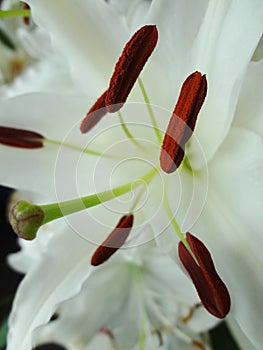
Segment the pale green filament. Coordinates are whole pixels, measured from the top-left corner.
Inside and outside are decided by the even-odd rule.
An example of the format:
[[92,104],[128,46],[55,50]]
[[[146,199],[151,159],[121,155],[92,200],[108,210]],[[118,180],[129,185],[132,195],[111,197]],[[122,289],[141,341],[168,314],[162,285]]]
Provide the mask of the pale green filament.
[[166,211],[167,215],[171,221],[171,223],[177,235],[189,252],[194,258],[194,255],[184,235],[181,230],[179,225],[176,220],[170,206],[167,195],[167,189],[165,186],[163,198],[165,211]]
[[43,142],[57,146],[62,146],[76,151],[91,155],[107,158],[120,158],[117,156],[111,155],[92,150],[85,148],[83,148],[83,149],[77,146],[66,143],[62,143],[59,141],[48,139],[44,138],[46,139],[42,140],[44,139],[40,139],[40,141],[45,141]]
[[155,118],[153,110],[151,106],[151,104],[145,88],[141,78],[139,76],[138,81],[139,85],[145,102],[147,106],[148,111],[150,116],[153,127],[157,137],[160,144],[162,144],[163,140],[163,138],[157,124],[156,118]]
[[144,185],[143,187],[138,194],[129,212],[131,215],[133,211],[134,211],[142,196],[145,191]]
[[145,319],[143,319],[142,324],[142,328],[140,332],[139,341],[139,345],[138,350],[143,350],[145,345],[146,336],[145,329],[145,323],[146,323]]
[[31,15],[31,11],[28,9],[16,9],[12,10],[0,10],[0,18],[11,17],[30,17]]
[[135,145],[141,149],[144,147],[136,140],[127,127],[120,111],[116,112],[118,113],[119,119],[123,130],[126,135]]
[[141,182],[149,183],[159,171],[159,166],[158,168],[154,168],[148,172],[143,176],[134,181],[124,185],[114,188],[111,190],[105,191],[98,194],[95,194],[79,198],[58,203],[56,203],[40,206],[40,207],[44,213],[44,220],[42,225],[67,215],[75,213],[102,203],[113,199],[126,193],[131,191],[133,187],[137,187],[141,185]]

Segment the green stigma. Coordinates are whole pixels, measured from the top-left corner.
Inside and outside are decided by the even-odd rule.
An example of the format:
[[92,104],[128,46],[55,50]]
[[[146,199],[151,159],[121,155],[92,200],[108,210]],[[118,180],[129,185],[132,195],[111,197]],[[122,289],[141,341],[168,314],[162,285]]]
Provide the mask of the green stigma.
[[43,223],[44,219],[44,213],[42,209],[38,206],[30,203],[24,200],[21,200],[14,205],[9,214],[9,220],[12,227],[16,234],[20,237],[27,240],[33,240],[36,236],[37,231]]

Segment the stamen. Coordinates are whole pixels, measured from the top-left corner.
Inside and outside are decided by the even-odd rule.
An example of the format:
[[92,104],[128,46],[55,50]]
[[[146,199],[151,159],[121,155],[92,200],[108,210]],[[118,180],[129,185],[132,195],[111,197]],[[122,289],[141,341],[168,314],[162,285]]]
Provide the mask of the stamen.
[[43,143],[44,137],[40,134],[36,132],[28,130],[13,128],[5,127],[1,127],[0,125],[0,144],[4,144],[5,145],[14,147],[32,149],[39,148],[43,147]]
[[186,79],[182,87],[179,98],[174,110],[167,129],[163,142],[160,157],[160,163],[163,170],[167,173],[173,173],[180,165],[184,156],[185,145],[191,136],[194,130],[198,114],[202,106],[206,96],[207,90],[207,81],[205,75],[202,76],[200,72],[194,72]]
[[97,266],[103,263],[111,257],[125,242],[131,230],[133,223],[133,215],[126,215],[121,218],[116,227],[112,232],[106,239],[97,249],[93,255],[91,261],[92,266]]
[[81,132],[85,133],[92,129],[101,119],[107,112],[113,113],[118,111],[124,104],[130,92],[145,64],[156,46],[158,38],[158,32],[156,26],[152,25],[146,25],[139,29],[132,37],[125,46],[119,59],[115,66],[115,69],[110,81],[109,87],[101,96],[91,108],[82,122],[80,128]]
[[155,25],[145,25],[135,33],[126,45],[115,67],[115,69],[110,81],[108,92],[105,103],[109,112],[113,113],[119,110],[125,102],[131,90],[144,66],[156,46],[158,38],[158,32]]
[[197,349],[201,350],[205,350],[205,348],[203,344],[199,342],[194,340],[193,342],[192,340],[192,345],[196,347]]
[[108,90],[104,92],[90,109],[87,113],[85,118],[83,120],[80,127],[80,131],[83,133],[86,133],[92,129],[102,118],[102,117],[106,115],[108,111],[107,110],[105,106],[105,99],[107,95],[108,91]]
[[[23,18],[23,22],[27,27],[30,23],[30,17],[26,16],[24,16]],[[29,10],[30,12],[30,7],[27,3],[23,3],[23,9],[25,10]]]
[[192,317],[194,313],[194,312],[196,309],[197,305],[194,305],[194,306],[190,308],[189,312],[184,318],[183,316],[182,322],[184,323],[188,323]]
[[195,256],[195,258],[191,255],[182,242],[179,243],[178,250],[180,259],[190,276],[203,305],[210,313],[219,318],[224,318],[229,312],[231,304],[230,296],[226,286],[217,273],[209,251],[201,241],[188,232],[186,238]]

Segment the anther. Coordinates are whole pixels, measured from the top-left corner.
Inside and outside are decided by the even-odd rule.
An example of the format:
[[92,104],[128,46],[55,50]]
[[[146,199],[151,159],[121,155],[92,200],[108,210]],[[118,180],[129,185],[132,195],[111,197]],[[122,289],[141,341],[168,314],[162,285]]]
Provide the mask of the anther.
[[28,130],[13,128],[0,126],[0,144],[3,144],[9,146],[21,148],[26,148],[31,149],[40,148],[44,146],[43,142],[44,138],[42,135],[36,132]]
[[[30,17],[25,16],[24,18],[23,16],[23,21],[24,25],[28,26],[30,23]],[[26,3],[23,3],[23,9],[26,10],[30,10],[30,6]]]
[[196,71],[189,76],[184,82],[176,105],[166,131],[161,150],[160,157],[160,163],[163,170],[167,173],[172,173],[179,167],[184,157],[185,144],[191,136],[194,130],[198,114],[204,102],[207,91],[207,81],[205,75],[201,75],[201,73]]
[[201,350],[205,350],[205,348],[203,344],[199,342],[194,340],[193,342],[192,340],[192,345],[196,347],[197,349]]
[[114,72],[111,78],[107,96],[106,97],[105,103],[109,112],[113,113],[120,109],[125,102],[131,90],[144,66],[156,46],[158,38],[158,32],[155,25],[145,25],[135,33],[126,45],[117,63],[116,64]]
[[158,37],[158,32],[155,25],[145,25],[136,32],[128,42],[124,48],[122,53],[115,67],[112,77],[111,76],[109,87],[101,96],[91,108],[82,122],[80,128],[81,132],[85,133],[95,126],[107,112],[113,113],[118,111],[122,107],[145,64],[152,53],[157,43]]
[[178,250],[180,259],[191,278],[203,305],[210,313],[219,318],[224,318],[229,312],[231,304],[230,296],[226,286],[219,276],[216,270],[210,254],[208,250],[202,242],[188,232],[186,236],[187,241],[195,257],[195,259],[186,248],[182,242],[179,243]]
[[131,230],[133,223],[133,215],[126,215],[121,218],[116,227],[112,232],[106,239],[97,249],[94,253],[91,259],[91,263],[93,266],[97,266],[103,263],[111,257],[125,242]]
[[86,133],[92,129],[102,118],[102,117],[106,115],[108,111],[107,110],[105,104],[105,99],[107,95],[108,91],[108,90],[104,92],[90,109],[87,113],[81,124],[80,129],[81,133]]

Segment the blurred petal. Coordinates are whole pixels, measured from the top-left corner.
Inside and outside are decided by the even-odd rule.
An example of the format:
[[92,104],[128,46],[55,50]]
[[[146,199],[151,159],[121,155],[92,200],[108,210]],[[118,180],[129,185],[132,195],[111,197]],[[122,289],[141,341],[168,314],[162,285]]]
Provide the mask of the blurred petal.
[[249,66],[245,80],[241,91],[240,96],[235,115],[234,125],[242,127],[252,131],[258,134],[263,138],[263,124],[262,120],[263,116],[263,100],[262,98],[263,82],[262,78],[263,74],[263,59],[257,62],[251,62]]
[[122,16],[117,12],[103,0],[82,0],[77,2],[73,2],[69,0],[45,0],[47,1],[38,0],[30,1],[28,3],[32,10],[33,17],[37,24],[42,27],[50,33],[54,46],[65,56],[69,63],[73,78],[92,96],[101,93],[106,88],[107,82],[113,69],[113,65],[121,51],[122,47],[129,35]]

